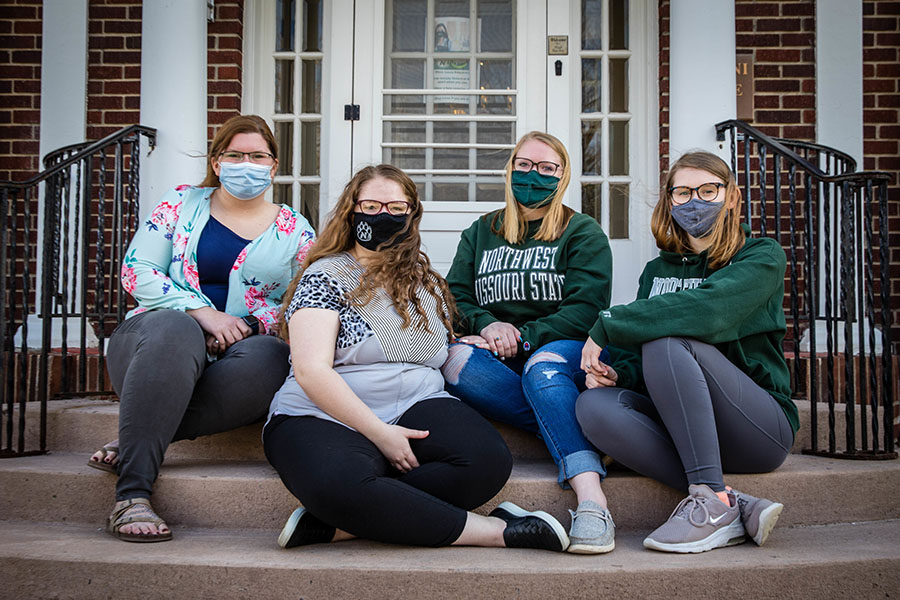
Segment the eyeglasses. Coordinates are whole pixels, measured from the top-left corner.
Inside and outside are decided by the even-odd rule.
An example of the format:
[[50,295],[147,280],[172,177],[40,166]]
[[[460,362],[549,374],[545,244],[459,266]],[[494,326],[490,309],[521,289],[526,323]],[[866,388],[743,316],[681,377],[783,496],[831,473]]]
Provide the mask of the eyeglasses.
[[275,158],[271,153],[258,151],[254,152],[248,152],[232,151],[230,150],[219,153],[219,162],[236,163],[243,162],[244,157],[249,157],[250,161],[257,164],[270,165],[274,163]]
[[542,161],[536,162],[524,157],[514,157],[513,162],[513,170],[521,172],[529,172],[536,167],[540,175],[554,176],[555,174],[560,167],[560,165],[550,161]]
[[411,204],[405,201],[394,201],[382,202],[377,200],[367,199],[355,201],[356,206],[358,206],[361,212],[368,215],[373,215],[381,213],[385,208],[390,215],[397,216],[408,214]]
[[691,200],[694,192],[696,192],[698,197],[702,200],[707,202],[716,200],[719,194],[719,189],[727,186],[725,184],[716,182],[708,182],[697,187],[681,186],[670,187],[668,191],[671,199],[674,204],[679,205],[686,203]]

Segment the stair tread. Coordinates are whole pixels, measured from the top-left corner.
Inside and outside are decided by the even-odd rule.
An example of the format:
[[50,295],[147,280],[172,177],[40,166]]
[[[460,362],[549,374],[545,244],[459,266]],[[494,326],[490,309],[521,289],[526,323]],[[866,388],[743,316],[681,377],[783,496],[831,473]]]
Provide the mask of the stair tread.
[[900,519],[817,526],[776,528],[763,549],[748,541],[742,546],[690,556],[654,552],[642,548],[643,533],[619,533],[616,538],[616,550],[609,555],[583,556],[522,549],[462,548],[424,548],[395,546],[362,540],[309,546],[285,551],[275,545],[276,531],[178,528],[173,541],[162,544],[130,544],[118,541],[95,526],[11,520],[0,522],[0,558],[51,559],[101,564],[165,564],[316,570],[363,571],[465,571],[497,574],[534,572],[535,564],[532,559],[539,559],[541,572],[591,573],[619,571],[630,572],[720,568],[727,569],[741,563],[751,562],[758,567],[801,565],[822,562],[848,563],[900,557]]

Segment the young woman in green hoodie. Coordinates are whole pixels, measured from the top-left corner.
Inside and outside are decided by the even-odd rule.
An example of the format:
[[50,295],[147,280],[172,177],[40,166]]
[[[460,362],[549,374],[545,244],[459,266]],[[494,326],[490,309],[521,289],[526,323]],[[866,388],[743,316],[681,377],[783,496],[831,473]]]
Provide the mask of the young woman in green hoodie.
[[562,200],[571,176],[568,154],[561,141],[547,133],[531,132],[520,138],[506,164],[506,204],[504,209],[484,215],[463,232],[447,281],[463,319],[459,329],[464,334],[452,348],[443,369],[448,390],[486,416],[541,435],[559,469],[558,484],[575,491],[578,502],[570,532],[570,553],[606,553],[614,548],[614,527],[599,483],[606,472],[601,456],[584,436],[575,417],[574,403],[584,387],[585,374],[579,366],[583,338],[598,311],[609,306],[612,263],[608,239],[595,219],[566,207]]
[[[725,485],[722,472],[753,473],[771,471],[781,465],[791,448],[798,425],[797,410],[790,398],[789,374],[781,347],[786,327],[783,310],[785,255],[778,241],[770,238],[749,238],[749,228],[741,224],[741,193],[726,162],[707,152],[691,152],[673,163],[652,218],[652,229],[661,253],[643,269],[636,301],[601,311],[582,350],[582,363],[589,389],[578,398],[576,412],[586,437],[600,449],[631,469],[688,493],[666,522],[644,540],[645,547],[669,552],[699,552],[743,542],[747,533],[758,544],[763,544],[783,508],[781,504],[743,494]],[[642,367],[647,396],[627,388],[618,371]],[[632,360],[606,365],[599,352],[610,343],[634,352]]]

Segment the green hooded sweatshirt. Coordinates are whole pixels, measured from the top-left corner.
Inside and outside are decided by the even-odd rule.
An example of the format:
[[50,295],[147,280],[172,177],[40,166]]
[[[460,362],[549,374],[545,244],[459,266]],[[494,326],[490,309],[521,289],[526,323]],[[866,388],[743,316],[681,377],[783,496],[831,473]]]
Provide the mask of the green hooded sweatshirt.
[[790,378],[781,343],[786,330],[783,305],[786,256],[780,244],[772,238],[749,238],[749,229],[744,225],[745,243],[728,264],[716,270],[709,269],[707,253],[685,255],[662,251],[659,257],[649,262],[640,277],[637,298],[634,302],[602,310],[589,335],[601,348],[611,344],[639,353],[642,344],[659,338],[673,336],[693,338],[712,345],[761,387],[770,393],[783,409],[795,434],[799,427],[798,411],[790,396]]
[[491,222],[497,213],[493,212],[482,216],[463,232],[447,280],[463,320],[460,329],[465,334],[477,334],[486,326],[495,321],[509,322],[520,330],[522,338],[519,344],[519,353],[525,356],[549,342],[564,339],[583,340],[598,311],[609,306],[612,259],[607,237],[594,218],[580,213],[574,214],[560,237],[551,243],[534,239],[542,220],[530,221],[523,243],[511,245],[499,234],[492,232]]

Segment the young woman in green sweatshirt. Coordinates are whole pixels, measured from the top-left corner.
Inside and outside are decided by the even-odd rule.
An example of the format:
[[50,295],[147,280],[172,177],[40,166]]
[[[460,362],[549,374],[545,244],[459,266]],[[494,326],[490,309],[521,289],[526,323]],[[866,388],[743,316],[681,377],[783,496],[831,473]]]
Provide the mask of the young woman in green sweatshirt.
[[575,418],[575,402],[584,385],[585,374],[579,366],[584,336],[599,310],[609,306],[612,261],[608,240],[596,220],[562,205],[571,170],[566,149],[555,136],[533,131],[519,139],[506,166],[506,207],[481,217],[463,233],[447,279],[462,318],[460,343],[452,346],[443,370],[448,390],[488,417],[541,435],[559,469],[559,484],[576,492],[578,503],[570,533],[570,552],[585,553],[609,552],[614,546],[614,528],[600,484],[606,470],[596,448],[586,440]]
[[[579,397],[576,410],[585,435],[600,449],[630,468],[689,494],[666,521],[643,541],[646,547],[669,552],[699,552],[743,542],[747,533],[758,544],[763,544],[783,508],[781,504],[743,494],[725,486],[723,471],[744,473],[769,472],[781,465],[791,448],[798,425],[797,410],[790,398],[789,374],[781,346],[786,327],[783,310],[785,253],[776,239],[747,237],[750,229],[740,223],[741,193],[727,164],[711,153],[691,152],[673,163],[652,218],[652,230],[662,253],[647,264],[640,278],[636,301],[601,311],[581,354],[588,390]],[[647,396],[629,390],[619,371],[624,366],[632,371],[636,364],[642,367]],[[609,344],[635,351],[632,360],[606,365],[599,352]]]

